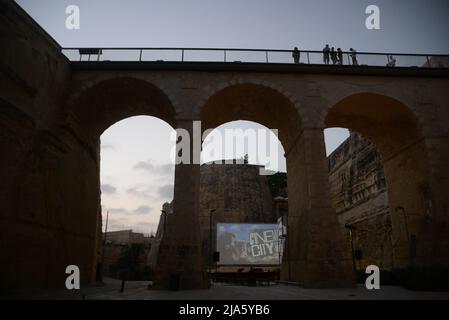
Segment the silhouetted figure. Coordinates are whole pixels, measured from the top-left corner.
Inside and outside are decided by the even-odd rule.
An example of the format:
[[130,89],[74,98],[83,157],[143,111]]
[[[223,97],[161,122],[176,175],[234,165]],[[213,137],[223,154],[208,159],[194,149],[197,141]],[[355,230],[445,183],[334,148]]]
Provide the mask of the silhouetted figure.
[[125,289],[125,283],[127,275],[127,270],[123,269],[120,272],[121,285],[120,289],[120,293],[123,293]]
[[239,253],[236,241],[236,235],[232,233],[226,232],[221,235],[218,239],[217,244],[217,251],[220,252],[220,261],[224,264],[233,264],[239,261]]
[[352,48],[350,48],[350,50],[351,54],[350,54],[352,61],[352,65],[358,66],[356,65],[358,65],[357,54],[356,50]]
[[394,55],[389,55],[388,58],[388,62],[387,67],[395,67],[396,65],[396,59],[392,56]]
[[333,64],[335,65],[336,64],[338,60],[337,57],[337,53],[334,48],[335,47],[332,47],[330,52],[330,56]]
[[339,65],[343,65],[343,53],[341,49],[342,48],[338,48],[337,50],[338,62]]
[[293,51],[292,56],[294,60],[295,65],[296,64],[299,64],[300,60],[300,52],[298,48],[299,47],[295,47]]
[[329,61],[330,49],[328,44],[326,44],[325,48],[323,50],[323,60],[325,64],[329,64]]

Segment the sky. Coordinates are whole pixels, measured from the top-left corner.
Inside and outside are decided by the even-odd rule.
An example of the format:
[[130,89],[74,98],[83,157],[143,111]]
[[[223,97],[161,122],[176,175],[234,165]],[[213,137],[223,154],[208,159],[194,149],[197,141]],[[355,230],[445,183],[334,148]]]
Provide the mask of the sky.
[[[360,52],[377,52],[449,54],[449,44],[447,37],[449,30],[449,0],[225,0],[17,0],[18,4],[23,8],[63,47],[154,47],[245,48],[290,49],[296,45],[304,50],[321,50],[326,43],[346,51],[352,46]],[[138,232],[149,233],[156,230],[162,204],[173,199],[174,167],[169,159],[173,145],[171,138],[173,129],[163,121],[152,117],[132,117],[119,122],[112,126],[102,135],[101,168],[102,200],[103,212],[109,211],[109,230],[131,228]],[[348,131],[343,129],[328,129],[325,133],[327,154],[348,137]],[[380,9],[380,30],[368,30],[365,26],[366,15],[365,10],[368,5],[377,5]],[[80,10],[80,30],[68,30],[65,25],[67,15],[65,11],[68,5],[77,5]],[[245,122],[234,122],[217,128],[221,132],[227,128],[265,128],[257,124]],[[274,136],[272,140],[277,144],[279,162],[278,166],[270,165],[270,169],[285,171],[285,160],[282,156],[283,150]],[[258,163],[256,155],[250,153],[250,163]],[[217,160],[213,157],[206,157],[204,161]]]

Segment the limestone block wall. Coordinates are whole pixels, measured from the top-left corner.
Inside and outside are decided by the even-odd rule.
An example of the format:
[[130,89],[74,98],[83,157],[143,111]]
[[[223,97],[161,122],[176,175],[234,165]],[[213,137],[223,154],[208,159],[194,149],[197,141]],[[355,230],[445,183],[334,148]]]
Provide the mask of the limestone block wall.
[[98,140],[87,146],[69,124],[68,115],[61,111],[70,90],[71,70],[69,61],[62,55],[60,46],[12,1],[0,1],[0,40],[2,47],[0,54],[0,196],[0,249],[3,253],[0,259],[0,292],[11,293],[15,291],[63,287],[66,275],[65,268],[72,264],[80,266],[82,282],[86,283],[95,280],[97,259],[100,255],[98,236],[101,228],[99,189]]
[[352,132],[348,139],[328,157],[329,174],[332,202],[337,214],[342,231],[345,235],[349,247],[362,252],[362,259],[356,263],[357,268],[364,268],[368,265],[375,264],[383,270],[387,270],[394,267],[393,253],[394,247],[392,236],[392,227],[385,176],[383,168],[382,160],[374,145],[357,133]]

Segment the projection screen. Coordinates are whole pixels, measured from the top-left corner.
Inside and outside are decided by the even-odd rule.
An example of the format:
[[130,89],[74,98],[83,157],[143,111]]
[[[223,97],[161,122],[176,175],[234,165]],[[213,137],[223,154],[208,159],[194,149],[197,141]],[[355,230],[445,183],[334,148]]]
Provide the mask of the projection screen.
[[224,223],[217,223],[217,251],[220,252],[218,265],[279,265],[281,260],[282,254],[282,230],[278,224],[246,224]]

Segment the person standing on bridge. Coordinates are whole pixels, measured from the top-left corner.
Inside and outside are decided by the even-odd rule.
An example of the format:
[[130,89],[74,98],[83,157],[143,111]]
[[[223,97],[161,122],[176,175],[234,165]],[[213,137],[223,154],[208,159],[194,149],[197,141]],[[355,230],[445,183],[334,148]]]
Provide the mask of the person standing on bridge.
[[330,49],[328,44],[326,44],[325,48],[323,50],[323,60],[326,65],[328,65],[330,60],[329,58],[330,54]]
[[352,65],[356,66],[358,65],[357,54],[356,50],[352,48],[350,48],[351,55],[350,53],[350,55],[352,59]]
[[343,53],[340,47],[339,49],[338,47],[337,51],[338,59],[338,63],[339,65],[343,65]]
[[330,53],[330,55],[333,65],[337,64],[338,60],[337,56],[337,52],[336,52],[334,47],[332,47]]
[[300,52],[298,48],[299,47],[295,47],[293,51],[292,56],[294,60],[295,65],[296,64],[299,64],[300,60]]
[[396,65],[396,59],[392,56],[394,55],[389,55],[388,58],[388,62],[387,67],[395,67]]

